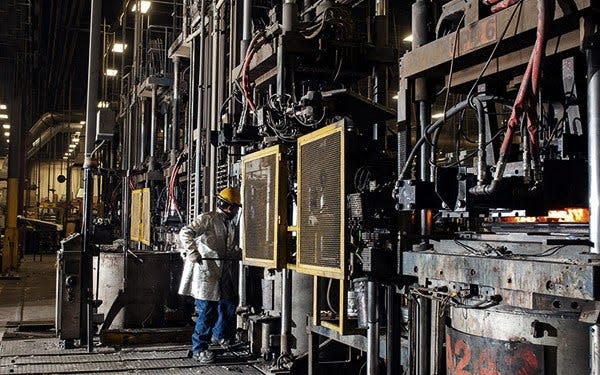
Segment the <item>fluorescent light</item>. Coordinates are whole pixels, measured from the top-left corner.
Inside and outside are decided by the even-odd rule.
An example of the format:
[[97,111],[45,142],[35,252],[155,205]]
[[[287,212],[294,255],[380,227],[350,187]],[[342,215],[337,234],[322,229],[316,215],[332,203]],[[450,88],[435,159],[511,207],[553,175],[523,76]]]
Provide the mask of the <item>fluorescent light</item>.
[[[114,43],[112,48],[112,52],[117,53],[123,53],[126,49],[127,48],[127,44],[121,43]],[[135,8],[135,5],[134,6]],[[143,7],[142,8],[143,10]]]
[[9,130],[11,128],[10,124],[3,124],[2,127],[4,129]]
[[8,119],[8,115],[6,114],[0,114],[0,119]]
[[0,104],[0,110],[7,110],[7,105],[5,104]]
[[403,40],[403,41],[408,43],[412,43],[413,39],[413,35],[411,34],[407,35]]
[[438,113],[432,114],[432,119],[439,119],[443,117],[444,115],[443,111]]
[[[84,121],[80,121],[80,125],[84,125],[87,123]],[[76,134],[78,134],[77,132]]]
[[98,101],[97,107],[100,108],[108,108],[110,104],[108,103],[110,102],[104,101],[100,101],[99,103]]
[[10,133],[11,132],[7,131],[5,132],[4,133],[5,138],[6,137],[10,137]]
[[[151,1],[140,1],[141,5],[140,7],[141,9],[141,13],[146,14],[151,6]],[[132,8],[132,11],[135,12],[137,11],[137,0],[135,0],[135,2]]]
[[105,75],[111,77],[117,76],[119,70],[115,69],[107,68],[109,69],[106,69]]

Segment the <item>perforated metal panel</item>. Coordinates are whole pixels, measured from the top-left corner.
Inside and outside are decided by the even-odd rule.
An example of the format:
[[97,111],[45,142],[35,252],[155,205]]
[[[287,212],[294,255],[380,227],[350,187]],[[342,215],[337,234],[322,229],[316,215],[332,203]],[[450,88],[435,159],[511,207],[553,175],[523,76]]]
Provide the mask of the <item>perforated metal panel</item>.
[[132,191],[131,211],[130,232],[130,239],[133,241],[140,242],[150,246],[151,230],[151,199],[150,197],[151,193],[149,188],[142,189],[137,189]]
[[286,259],[283,255],[285,232],[287,228],[286,202],[285,201],[287,193],[285,188],[287,175],[281,166],[281,151],[280,146],[274,146],[246,156],[242,160],[242,182],[243,258],[244,264],[269,268],[282,267]]
[[344,258],[345,200],[344,173],[345,163],[344,126],[343,121],[316,131],[298,139],[298,205],[297,268],[299,272],[320,276],[341,279],[345,276]]
[[141,223],[142,201],[142,189],[132,190],[131,203],[131,209],[130,232],[130,239],[133,241],[140,241],[141,231]]
[[146,245],[150,245],[151,239],[151,190],[148,188],[143,188],[142,191],[142,211],[140,215],[141,220],[140,227],[140,242]]

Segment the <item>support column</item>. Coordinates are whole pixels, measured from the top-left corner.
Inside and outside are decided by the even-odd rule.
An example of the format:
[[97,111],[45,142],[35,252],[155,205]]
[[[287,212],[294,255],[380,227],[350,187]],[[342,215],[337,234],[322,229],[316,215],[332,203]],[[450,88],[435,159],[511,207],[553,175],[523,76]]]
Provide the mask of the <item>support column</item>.
[[[586,55],[587,73],[587,108],[588,130],[588,166],[589,188],[590,230],[591,253],[600,254],[600,134],[600,36],[598,32],[598,25],[590,19],[583,19],[584,31],[591,32],[584,40],[584,46]],[[590,326],[590,375],[600,375],[600,324]]]
[[373,281],[368,281],[367,292],[367,314],[368,318],[367,343],[367,362],[366,366],[368,375],[378,375],[379,345],[379,332],[377,300],[377,284]]
[[83,241],[81,286],[82,294],[81,302],[82,306],[81,317],[86,317],[86,322],[81,326],[80,335],[82,344],[87,346],[88,352],[93,351],[93,332],[92,328],[93,316],[93,299],[92,290],[93,282],[92,278],[93,270],[92,266],[93,250],[88,242],[90,238],[92,221],[93,178],[92,171],[95,165],[91,154],[94,148],[95,140],[97,92],[101,58],[100,49],[100,21],[102,6],[102,0],[91,0],[89,51],[85,134],[85,148],[83,168],[83,182],[84,188],[82,230]]

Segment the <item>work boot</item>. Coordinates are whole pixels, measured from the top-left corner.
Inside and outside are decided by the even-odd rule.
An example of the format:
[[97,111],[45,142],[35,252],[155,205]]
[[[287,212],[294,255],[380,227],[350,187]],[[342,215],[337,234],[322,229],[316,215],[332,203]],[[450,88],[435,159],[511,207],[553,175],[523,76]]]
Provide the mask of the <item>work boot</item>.
[[214,357],[215,357],[214,353],[209,350],[205,350],[201,352],[194,355],[194,359],[195,359],[202,364],[208,364],[214,362]]

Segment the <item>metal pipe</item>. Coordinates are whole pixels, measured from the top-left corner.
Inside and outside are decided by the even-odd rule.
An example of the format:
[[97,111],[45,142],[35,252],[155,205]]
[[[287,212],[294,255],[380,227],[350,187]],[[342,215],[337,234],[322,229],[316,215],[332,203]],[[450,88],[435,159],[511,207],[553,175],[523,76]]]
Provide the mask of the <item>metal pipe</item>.
[[486,148],[485,144],[486,140],[485,112],[483,104],[477,97],[473,97],[473,102],[475,106],[477,111],[478,131],[478,153],[477,176],[477,184],[482,186],[485,182],[485,175],[487,162],[486,161]]
[[[80,332],[82,344],[87,346],[88,353],[93,351],[93,332],[92,328],[93,318],[93,301],[92,290],[93,282],[92,278],[93,272],[92,257],[93,249],[89,243],[89,236],[91,232],[92,218],[93,179],[92,170],[94,163],[91,155],[94,148],[96,124],[96,109],[98,86],[98,79],[100,72],[100,22],[102,7],[102,0],[91,0],[90,29],[89,46],[86,115],[85,148],[83,168],[83,179],[84,191],[82,221],[82,232],[83,240],[81,286],[83,295],[81,300],[82,306],[82,317],[86,316],[86,324]],[[83,308],[84,303],[87,308]]]
[[282,15],[282,30],[284,34],[292,31],[296,30],[297,26],[298,16],[298,6],[295,0],[283,0]]
[[243,20],[242,39],[240,47],[240,63],[242,63],[246,54],[249,44],[252,38],[252,0],[243,0]]
[[600,254],[600,154],[600,110],[599,106],[600,100],[600,56],[599,49],[586,49],[587,75],[588,84],[587,89],[588,147],[588,167],[589,189],[590,229],[591,253]]
[[400,325],[397,325],[398,313],[398,305],[396,301],[396,289],[395,285],[388,285],[386,288],[386,298],[387,302],[386,317],[386,374],[399,374],[400,372],[399,366],[400,362],[400,350],[399,346],[400,340]]
[[154,170],[154,162],[156,143],[156,120],[157,118],[156,113],[157,91],[157,84],[152,84],[151,108],[150,119],[151,123],[150,134],[150,146],[149,155],[148,170]]
[[289,339],[291,335],[291,308],[292,304],[291,287],[291,270],[287,269],[282,269],[282,279],[281,324],[281,333],[280,342],[281,354],[284,355],[290,354]]
[[[596,46],[590,46],[586,51],[587,75],[588,84],[587,89],[588,147],[588,167],[589,189],[590,229],[590,238],[591,246],[590,251],[595,254],[600,254],[600,139],[600,49]],[[595,324],[590,327],[590,374],[596,375],[600,374],[600,325]]]
[[173,58],[174,71],[173,75],[174,79],[173,84],[173,93],[172,116],[172,123],[170,139],[171,143],[171,166],[175,165],[176,153],[178,147],[179,121],[179,76],[180,60],[178,56]]
[[430,364],[429,360],[431,347],[430,342],[430,336],[431,332],[430,325],[430,300],[424,297],[417,297],[418,304],[417,321],[417,341],[416,345],[417,361],[417,369],[416,374],[421,375],[430,375],[430,371],[429,368]]
[[194,193],[194,217],[196,217],[200,212],[198,191],[200,191],[201,178],[201,173],[202,139],[201,135],[202,125],[205,114],[204,106],[205,74],[205,54],[206,42],[205,44],[206,35],[205,30],[206,0],[201,0],[201,6],[200,11],[201,13],[199,50],[195,57],[195,64],[198,70],[197,74],[198,80],[196,81],[196,85],[193,89],[197,94],[197,99],[198,107],[196,123],[197,131],[196,148],[194,166],[195,170],[194,181],[194,185],[196,190]]
[[142,166],[146,157],[147,140],[146,121],[146,99],[142,98],[140,102],[140,134],[139,151],[139,155],[140,159],[139,162]]
[[589,334],[590,348],[590,375],[600,375],[600,325],[596,324],[590,326]]
[[378,16],[387,16],[388,12],[388,0],[376,0],[375,5],[375,15]]
[[208,181],[209,183],[207,200],[208,202],[208,210],[212,211],[215,207],[216,185],[217,153],[216,145],[212,143],[212,133],[218,130],[219,113],[219,102],[218,98],[219,80],[219,66],[218,62],[219,54],[219,35],[220,11],[217,7],[217,1],[213,0],[213,19],[211,49],[211,97],[210,120],[210,127],[206,130],[208,156],[207,160],[208,164]]
[[[379,346],[379,333],[377,299],[377,284],[373,281],[368,281],[367,286],[367,314],[368,318],[367,341],[367,362],[366,366],[368,375],[374,375],[378,374]],[[340,298],[344,298],[342,295]]]

